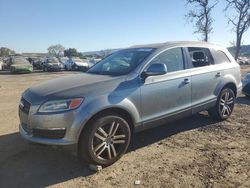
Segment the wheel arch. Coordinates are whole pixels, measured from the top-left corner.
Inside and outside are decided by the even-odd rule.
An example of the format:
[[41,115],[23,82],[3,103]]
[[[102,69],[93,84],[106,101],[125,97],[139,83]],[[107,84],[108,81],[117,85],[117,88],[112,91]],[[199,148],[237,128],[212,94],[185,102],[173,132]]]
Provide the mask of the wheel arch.
[[135,119],[131,113],[124,109],[119,107],[110,107],[101,110],[92,115],[82,127],[80,133],[79,131],[78,139],[78,141],[81,134],[87,126],[96,119],[102,116],[107,115],[117,115],[125,119],[129,125],[131,132],[131,134],[133,134],[135,127]]
[[232,90],[234,93],[236,98],[237,94],[237,88],[235,83],[231,82],[228,83],[225,85],[224,86],[222,89],[227,88],[233,89]]
[[237,84],[236,84],[237,82],[235,78],[234,77],[230,75],[226,75],[222,80],[217,86],[215,90],[215,95],[218,97],[221,91],[226,87],[228,87],[228,88],[232,89],[235,94],[235,98],[236,97],[238,93],[237,92]]

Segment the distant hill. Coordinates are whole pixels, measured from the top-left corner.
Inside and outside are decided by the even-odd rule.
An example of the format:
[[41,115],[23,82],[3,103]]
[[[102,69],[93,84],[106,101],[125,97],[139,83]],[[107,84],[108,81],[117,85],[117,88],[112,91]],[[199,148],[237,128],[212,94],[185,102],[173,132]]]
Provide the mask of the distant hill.
[[[242,56],[249,56],[250,58],[250,45],[244,45],[241,47],[240,54]],[[234,55],[235,49],[234,47],[230,47],[227,49],[231,52],[230,53]]]

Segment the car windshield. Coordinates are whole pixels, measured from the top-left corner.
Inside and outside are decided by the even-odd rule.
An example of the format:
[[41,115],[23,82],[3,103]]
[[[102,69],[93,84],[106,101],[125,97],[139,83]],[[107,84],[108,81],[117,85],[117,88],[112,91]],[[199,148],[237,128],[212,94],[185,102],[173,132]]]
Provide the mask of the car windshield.
[[13,64],[29,64],[28,60],[24,59],[26,58],[20,57],[15,57],[17,58],[13,58]]
[[94,74],[107,75],[117,76],[124,75],[129,73],[133,70],[155,50],[154,48],[137,48],[135,49],[130,49],[122,50],[112,54],[99,62],[88,70],[88,73]]

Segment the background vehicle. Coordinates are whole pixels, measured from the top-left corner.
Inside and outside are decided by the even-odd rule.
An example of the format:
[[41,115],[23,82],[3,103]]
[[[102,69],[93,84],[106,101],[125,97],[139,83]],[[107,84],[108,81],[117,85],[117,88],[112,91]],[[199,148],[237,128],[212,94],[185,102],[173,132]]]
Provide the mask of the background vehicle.
[[3,70],[4,64],[3,60],[1,58],[0,60],[0,71]]
[[132,133],[165,124],[171,121],[197,113],[204,110],[208,110],[210,116],[220,121],[229,118],[234,109],[235,99],[242,89],[240,68],[231,55],[226,49],[213,44],[198,42],[170,42],[170,43],[136,46],[116,52],[107,57],[88,70],[87,74],[78,74],[46,82],[30,88],[23,93],[20,103],[20,132],[23,137],[31,141],[40,143],[65,145],[78,143],[79,158],[92,164],[97,164],[105,166],[113,164],[125,153],[129,145]]
[[246,75],[242,82],[243,84],[243,91],[242,89],[243,94],[244,94],[248,97],[250,97],[250,73],[246,74]]
[[60,71],[64,69],[64,67],[62,63],[60,63],[58,59],[54,57],[55,58],[47,58],[43,64],[42,63],[42,67],[43,71],[47,72],[52,71]]
[[65,70],[74,70],[81,71],[85,71],[90,67],[88,62],[87,60],[83,60],[78,58],[70,58],[66,61],[65,66]]
[[58,59],[61,64],[65,67],[65,65],[68,59],[67,57],[59,57]]
[[32,63],[33,67],[34,68],[38,70],[42,70],[43,66],[43,59],[41,58],[35,58],[37,59],[32,59]]
[[29,62],[28,60],[23,57],[19,56],[15,56],[17,57],[11,57],[9,60],[10,72],[13,73],[28,73],[33,72],[33,67]]

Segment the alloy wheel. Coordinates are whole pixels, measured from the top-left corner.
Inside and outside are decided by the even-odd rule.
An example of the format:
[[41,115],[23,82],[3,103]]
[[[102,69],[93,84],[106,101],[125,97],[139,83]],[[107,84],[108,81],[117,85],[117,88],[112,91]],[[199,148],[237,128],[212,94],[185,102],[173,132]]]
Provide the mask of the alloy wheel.
[[226,90],[228,91],[225,91],[222,95],[220,99],[219,108],[221,115],[224,118],[229,117],[231,115],[234,105],[234,95],[231,91],[230,93],[231,90]]
[[92,140],[92,150],[96,158],[97,158],[101,160],[112,160],[118,156],[123,152],[125,147],[127,146],[127,141],[126,130],[124,130],[122,126],[119,122],[114,121],[112,122],[104,125],[100,127],[95,131],[94,136]]

